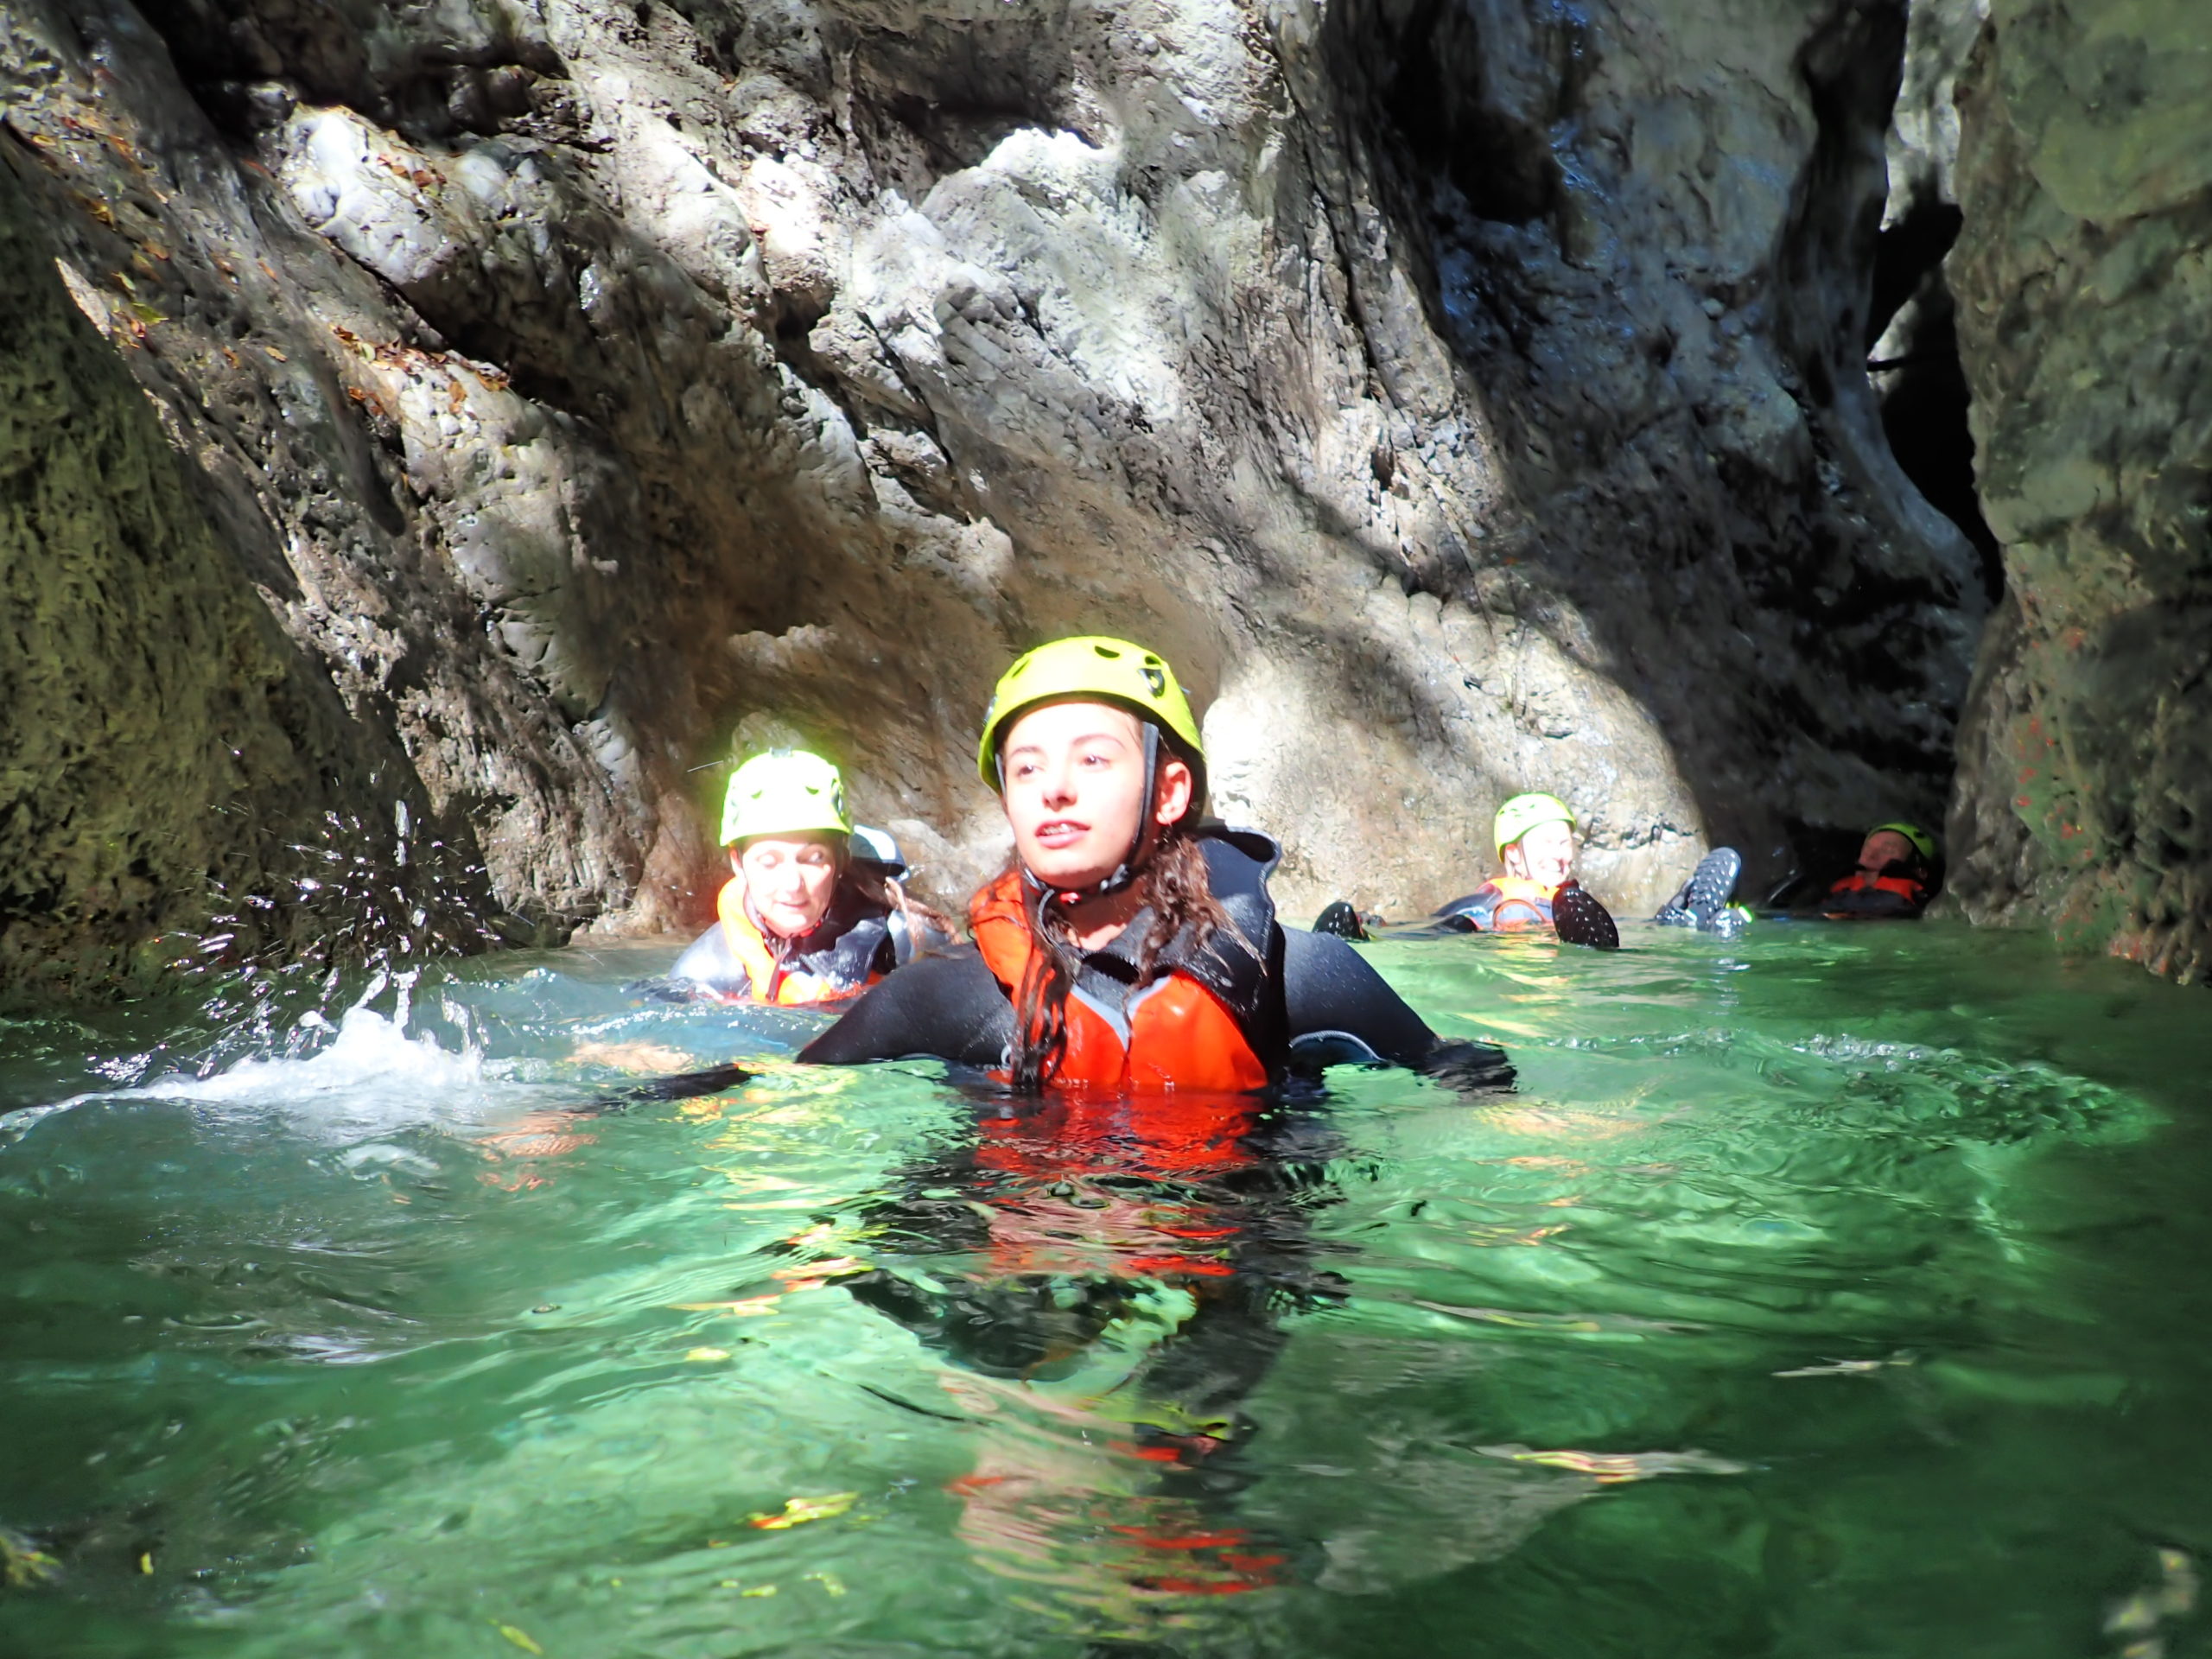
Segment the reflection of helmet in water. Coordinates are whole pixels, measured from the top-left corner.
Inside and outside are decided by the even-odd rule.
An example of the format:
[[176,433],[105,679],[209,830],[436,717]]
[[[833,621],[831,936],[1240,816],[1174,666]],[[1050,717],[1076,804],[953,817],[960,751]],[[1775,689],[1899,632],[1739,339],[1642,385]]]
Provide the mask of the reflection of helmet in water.
[[1510,798],[1499,808],[1494,821],[1494,842],[1498,852],[1521,839],[1529,830],[1544,823],[1562,823],[1573,830],[1579,823],[1571,809],[1557,797],[1543,793],[1525,793]]
[[764,835],[791,835],[816,831],[849,835],[852,828],[839,769],[815,753],[779,748],[752,757],[731,776],[726,794],[720,840],[725,846]]
[[998,747],[1006,729],[1016,716],[1038,702],[1063,698],[1094,698],[1124,706],[1171,736],[1185,759],[1202,769],[1204,755],[1200,730],[1172,670],[1160,656],[1131,642],[1106,637],[1077,637],[1058,640],[1035,648],[1018,659],[1000,679],[987,712],[978,752],[978,771],[984,782],[995,790],[1002,788]]
[[1938,842],[1929,832],[1913,823],[1903,820],[1878,824],[1867,831],[1868,836],[1885,832],[1894,833],[1902,836],[1911,844],[1923,861],[1931,865],[1936,861]]

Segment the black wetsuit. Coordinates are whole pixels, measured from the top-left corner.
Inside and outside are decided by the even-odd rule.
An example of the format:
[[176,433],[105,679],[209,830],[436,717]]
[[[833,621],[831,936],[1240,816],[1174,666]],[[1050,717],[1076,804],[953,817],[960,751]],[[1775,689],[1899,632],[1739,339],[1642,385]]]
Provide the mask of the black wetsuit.
[[[1338,1063],[1391,1064],[1414,1069],[1463,1087],[1497,1087],[1512,1081],[1503,1052],[1486,1044],[1440,1039],[1362,957],[1341,938],[1284,929],[1275,921],[1265,884],[1279,855],[1265,836],[1208,825],[1199,831],[1211,886],[1241,933],[1265,953],[1263,962],[1243,950],[1163,953],[1160,968],[1189,971],[1236,1007],[1255,1051],[1273,1077]],[[837,1022],[801,1052],[802,1063],[843,1065],[909,1058],[934,1058],[986,1070],[1007,1065],[1016,1031],[1011,999],[974,946],[918,959],[872,988]],[[1084,953],[1077,990],[1092,1002],[1122,1002],[1137,989],[1133,954],[1149,926],[1150,912],[1141,910],[1121,935],[1098,950]]]

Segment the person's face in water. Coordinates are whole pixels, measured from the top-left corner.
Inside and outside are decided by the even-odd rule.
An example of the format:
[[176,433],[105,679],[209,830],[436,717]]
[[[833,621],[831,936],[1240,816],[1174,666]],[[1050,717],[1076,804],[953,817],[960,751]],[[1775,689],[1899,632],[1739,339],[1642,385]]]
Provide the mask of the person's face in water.
[[1502,855],[1509,874],[1533,880],[1543,887],[1555,890],[1572,876],[1575,849],[1573,829],[1564,823],[1554,821],[1534,825],[1516,842],[1509,845]]
[[764,836],[752,838],[731,853],[733,868],[746,882],[746,893],[754,916],[767,931],[785,938],[797,938],[814,929],[832,903],[840,868],[832,838],[822,833],[785,836]]
[[1876,874],[1891,863],[1911,864],[1917,861],[1916,850],[1908,838],[1896,831],[1880,830],[1870,834],[1864,842],[1858,857],[1858,868]]
[[1131,711],[1102,702],[1068,701],[1046,703],[1025,712],[1007,728],[1001,748],[1002,799],[1021,863],[1044,884],[1063,889],[1082,889],[1109,879],[1127,855],[1143,818],[1161,826],[1177,822],[1191,805],[1195,781],[1191,767],[1162,746],[1152,801],[1144,801],[1144,747],[1141,723]]

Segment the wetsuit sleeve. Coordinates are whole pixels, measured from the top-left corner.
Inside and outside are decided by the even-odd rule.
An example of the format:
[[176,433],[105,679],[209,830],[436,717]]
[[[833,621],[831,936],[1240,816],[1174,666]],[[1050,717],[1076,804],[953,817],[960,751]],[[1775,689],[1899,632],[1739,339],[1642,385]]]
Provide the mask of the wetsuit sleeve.
[[1441,931],[1484,931],[1491,930],[1498,895],[1495,887],[1487,884],[1476,892],[1452,900],[1434,912],[1433,919]]
[[893,949],[893,959],[884,969],[903,966],[926,954],[943,954],[957,947],[959,941],[902,911],[893,909],[887,918],[887,927]]
[[1341,938],[1284,929],[1283,976],[1286,1013],[1292,1061],[1309,1065],[1377,1060],[1409,1067],[1463,1090],[1488,1090],[1510,1084],[1514,1074],[1501,1049],[1482,1043],[1440,1039],[1357,950]]
[[1284,928],[1283,976],[1287,1034],[1294,1046],[1326,1036],[1351,1037],[1385,1062],[1417,1067],[1436,1045],[1436,1036],[1351,945],[1339,938]]
[[742,996],[750,990],[750,976],[729,950],[722,928],[718,925],[709,929],[689,946],[669,972],[669,979],[677,982],[676,988],[703,988],[727,996]]
[[842,1017],[802,1050],[798,1058],[806,1064],[850,1065],[903,1058],[935,1057],[957,1064],[987,1067],[1003,1064],[1013,1033],[1013,1013],[1008,997],[972,947],[948,954],[920,957],[872,987]]

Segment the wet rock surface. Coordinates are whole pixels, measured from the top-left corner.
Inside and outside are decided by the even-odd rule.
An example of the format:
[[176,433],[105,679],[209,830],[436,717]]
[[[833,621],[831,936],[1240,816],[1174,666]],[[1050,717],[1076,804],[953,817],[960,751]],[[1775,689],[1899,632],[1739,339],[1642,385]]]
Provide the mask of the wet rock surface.
[[[43,999],[158,983],[178,963],[217,966],[313,950],[333,918],[312,898],[367,848],[383,867],[416,854],[341,924],[365,936],[381,920],[425,944],[436,931],[417,904],[431,886],[467,906],[489,908],[464,823],[443,842],[420,785],[386,727],[351,718],[326,674],[284,637],[188,486],[161,416],[69,299],[24,194],[0,172],[0,589],[6,598],[0,646],[0,806],[8,848],[0,867],[0,994]],[[149,328],[155,304],[119,292],[110,327]]]
[[79,304],[157,406],[225,556],[347,713],[405,755],[428,817],[470,836],[500,905],[543,926],[652,931],[702,916],[716,878],[709,810],[732,742],[803,736],[846,760],[861,812],[905,834],[938,896],[956,896],[998,855],[993,813],[968,765],[976,711],[1013,652],[1060,631],[1125,631],[1157,643],[1206,703],[1217,805],[1282,836],[1290,911],[1338,893],[1400,914],[1466,889],[1503,795],[1548,788],[1583,813],[1589,885],[1621,909],[1656,904],[1713,839],[1745,846],[1753,884],[1781,873],[1793,837],[1938,808],[1985,591],[1974,549],[1898,472],[1863,370],[1901,5],[1614,2],[1575,16],[1540,6],[865,0],[734,5],[468,0],[420,10],[264,0],[21,0],[0,21],[3,153]]
[[2045,0],[1998,0],[1961,79],[1957,188],[1964,229],[1948,266],[1970,380],[1982,506],[2004,549],[2008,592],[1983,648],[1951,822],[1955,898],[1978,920],[2055,920],[2064,940],[2134,957],[2161,971],[2200,977],[2212,957],[2212,891],[2206,887],[2212,806],[2212,41],[2202,8],[2179,0],[2113,9]]

